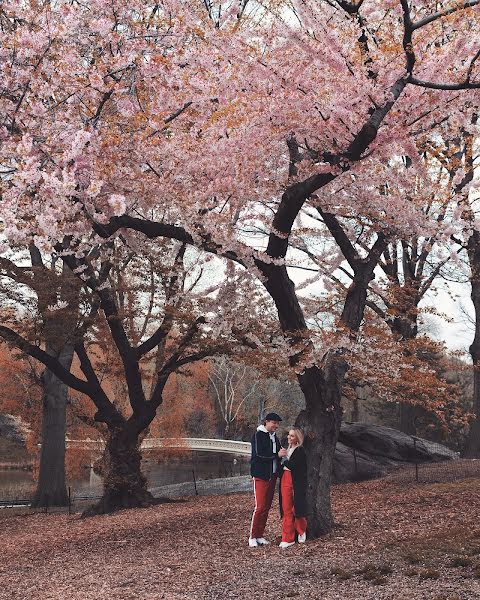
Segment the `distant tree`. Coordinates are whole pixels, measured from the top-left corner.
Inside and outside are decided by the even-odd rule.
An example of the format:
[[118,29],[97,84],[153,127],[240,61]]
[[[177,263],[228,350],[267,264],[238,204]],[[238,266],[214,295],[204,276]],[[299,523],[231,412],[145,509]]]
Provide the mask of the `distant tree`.
[[[13,248],[9,256],[0,257],[0,298],[10,309],[10,318],[31,329],[38,343],[42,345],[46,353],[58,360],[62,367],[69,370],[73,359],[73,348],[71,334],[77,323],[82,284],[62,262],[43,255],[36,245],[31,241],[26,252],[20,247]],[[36,490],[31,504],[35,507],[50,505],[67,505],[68,499],[65,478],[65,452],[66,410],[68,399],[68,387],[47,368],[41,375],[39,382],[42,390],[42,426],[38,439],[41,444],[39,469]],[[19,289],[26,289],[29,293],[19,294]]]
[[234,426],[246,403],[254,394],[258,385],[258,380],[252,380],[249,376],[249,368],[245,365],[235,363],[224,356],[213,359],[209,379],[215,396],[217,408],[219,412],[222,425],[222,434],[225,439],[231,438],[234,433]]
[[[233,332],[235,319],[227,329],[223,323],[224,309],[217,307],[217,299],[227,292],[235,275],[222,289],[222,283],[197,290],[202,276],[201,267],[195,276],[185,266],[185,245],[171,242],[161,249],[157,244],[148,252],[145,243],[142,254],[131,253],[130,243],[108,244],[110,252],[107,258],[95,253],[86,256],[66,246],[61,250],[65,264],[90,292],[83,300],[84,319],[71,328],[70,337],[82,376],[63,366],[59,359],[49,354],[38,344],[16,331],[14,324],[0,326],[0,334],[8,341],[47,366],[52,373],[71,388],[89,398],[97,408],[92,421],[103,423],[106,436],[106,451],[104,459],[104,494],[98,505],[92,508],[90,512],[108,512],[121,508],[146,505],[153,500],[146,488],[146,481],[141,471],[140,444],[163,401],[163,394],[171,374],[185,366],[217,353],[240,352],[244,345]],[[149,285],[145,284],[145,269],[153,274]],[[227,309],[234,314],[238,307],[238,301]],[[249,334],[243,322],[242,336]],[[216,332],[216,322],[222,325]],[[88,414],[82,419],[88,423]],[[253,292],[245,291],[248,298]],[[153,360],[148,355],[155,352]],[[215,296],[209,296],[213,289]],[[156,265],[152,270],[151,261]]]
[[478,176],[478,138],[476,134],[479,121],[478,110],[471,118],[470,123],[466,123],[457,137],[449,143],[442,147],[442,157],[445,170],[458,175],[455,181],[455,188],[457,203],[457,210],[463,221],[463,231],[460,227],[453,233],[452,238],[465,253],[468,258],[469,274],[469,279],[471,287],[471,295],[474,311],[474,339],[469,349],[473,365],[473,411],[476,418],[471,422],[469,434],[464,454],[469,458],[480,457],[480,229],[478,218],[479,199],[475,181]]

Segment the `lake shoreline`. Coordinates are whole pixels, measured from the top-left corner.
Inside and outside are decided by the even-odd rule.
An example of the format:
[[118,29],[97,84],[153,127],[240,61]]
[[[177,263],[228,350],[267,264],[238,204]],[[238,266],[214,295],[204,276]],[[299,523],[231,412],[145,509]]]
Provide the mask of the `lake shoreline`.
[[31,472],[33,469],[33,462],[27,463],[0,462],[0,471],[3,471],[18,470]]

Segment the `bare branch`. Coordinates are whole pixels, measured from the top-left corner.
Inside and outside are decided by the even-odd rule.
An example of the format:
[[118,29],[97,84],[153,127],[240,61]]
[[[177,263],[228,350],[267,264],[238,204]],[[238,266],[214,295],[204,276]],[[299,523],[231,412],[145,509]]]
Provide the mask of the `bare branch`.
[[[178,109],[168,117],[164,119],[165,126],[174,120],[183,113],[186,109],[190,107],[193,103],[192,101],[187,101],[182,107]],[[168,128],[164,127],[162,129],[158,129],[152,132],[148,135],[146,139],[150,138],[161,132],[165,131]]]
[[434,21],[454,13],[460,10],[473,7],[479,4],[480,0],[468,0],[467,2],[460,3],[455,6],[433,14],[422,19],[412,24],[412,32]]
[[0,336],[4,339],[30,356],[36,359],[44,365],[57,377],[64,383],[73,389],[92,397],[93,390],[89,383],[76,377],[69,371],[64,368],[58,360],[37,346],[31,343],[11,329],[5,326],[0,326]]
[[421,87],[432,89],[451,91],[458,90],[476,89],[480,89],[480,82],[470,82],[467,78],[467,80],[461,83],[440,83],[424,81],[412,76],[408,78],[408,83],[414,85]]

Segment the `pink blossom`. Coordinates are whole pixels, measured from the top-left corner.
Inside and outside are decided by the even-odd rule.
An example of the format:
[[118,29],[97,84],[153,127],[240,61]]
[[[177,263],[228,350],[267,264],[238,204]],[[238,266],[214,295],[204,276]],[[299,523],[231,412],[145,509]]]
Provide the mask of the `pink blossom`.
[[118,194],[111,194],[108,199],[108,203],[112,211],[112,215],[118,216],[124,214],[126,211],[126,203],[125,196]]

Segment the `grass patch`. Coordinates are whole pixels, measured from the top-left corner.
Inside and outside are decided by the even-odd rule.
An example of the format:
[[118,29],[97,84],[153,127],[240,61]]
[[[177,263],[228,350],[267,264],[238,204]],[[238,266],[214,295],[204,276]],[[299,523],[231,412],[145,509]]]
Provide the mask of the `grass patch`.
[[34,488],[35,484],[32,482],[31,484],[27,484],[6,486],[1,489],[0,494],[0,500],[5,501],[26,500],[30,501],[33,496],[34,492]]
[[412,565],[416,565],[422,563],[425,559],[425,558],[424,554],[419,551],[415,550],[411,551],[407,551],[403,556],[403,557],[406,561],[408,563]]
[[337,578],[341,580],[346,580],[350,579],[353,575],[352,573],[340,567],[336,567],[331,569],[331,574],[335,576]]
[[472,557],[480,556],[480,529],[473,529],[465,527],[455,527],[419,537],[398,543],[386,545],[388,549],[394,552],[409,565],[423,565],[428,568],[441,561],[445,565],[444,561],[450,559],[446,566],[453,567],[468,567],[474,564]]
[[356,571],[356,573],[363,576],[363,579],[370,582],[374,585],[383,585],[387,582],[386,575],[390,575],[393,571],[392,567],[388,564],[383,564],[377,565],[373,563],[368,563],[360,569]]
[[448,565],[450,567],[464,567],[471,566],[473,563],[472,559],[468,557],[462,556],[459,556],[452,558]]
[[440,577],[440,573],[438,570],[431,568],[428,569],[420,570],[419,575],[420,579],[424,580],[431,579],[437,579]]

